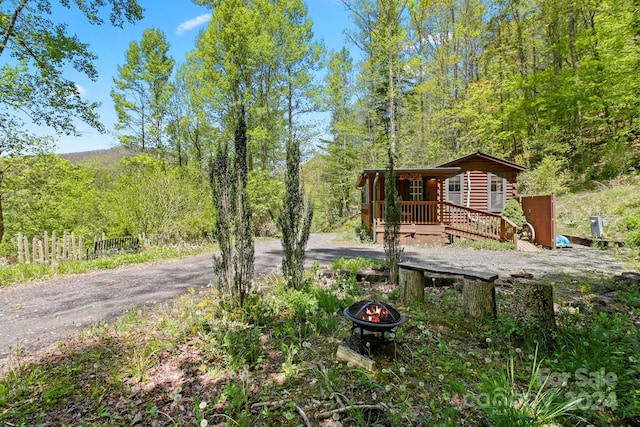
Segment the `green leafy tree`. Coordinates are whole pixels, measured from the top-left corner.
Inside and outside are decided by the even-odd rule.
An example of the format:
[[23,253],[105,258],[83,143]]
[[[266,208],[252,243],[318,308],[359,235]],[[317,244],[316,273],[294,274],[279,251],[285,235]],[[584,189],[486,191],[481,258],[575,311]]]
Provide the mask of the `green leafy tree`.
[[[81,120],[99,131],[105,131],[96,114],[97,104],[83,100],[76,84],[65,76],[70,68],[94,80],[98,77],[93,64],[95,57],[86,45],[77,36],[70,34],[66,23],[55,22],[50,0],[0,1],[0,58],[4,59],[0,71],[0,156],[19,156],[25,154],[34,154],[50,148],[50,138],[40,138],[25,130],[25,116],[37,126],[47,126],[58,132],[69,134],[76,133],[75,119]],[[112,1],[93,1],[79,0],[74,3],[91,24],[100,25],[104,23],[101,16],[106,8],[110,5],[110,22],[120,28],[125,21],[134,22],[142,18],[142,9],[136,0]],[[3,178],[4,168],[0,166],[0,240],[4,237],[4,225],[1,195],[11,189],[1,188],[6,182]],[[61,0],[60,5],[68,8],[72,7],[69,1]]]
[[126,63],[118,68],[118,77],[113,79],[115,87],[111,92],[118,118],[115,130],[127,132],[119,135],[120,142],[126,147],[143,152],[147,149],[154,149],[159,156],[165,147],[164,136],[168,114],[167,107],[172,91],[172,87],[169,81],[174,65],[174,60],[168,56],[169,45],[162,30],[150,28],[145,30],[140,43],[131,42],[126,53]]
[[390,280],[395,284],[398,280],[398,266],[401,249],[399,238],[401,203],[395,184],[395,164],[399,152],[397,115],[400,103],[400,97],[398,93],[398,82],[402,80],[402,75],[399,71],[404,59],[404,47],[406,43],[406,28],[404,24],[408,1],[392,1],[370,0],[348,1],[342,1],[353,13],[360,29],[360,40],[364,41],[369,55],[365,61],[375,72],[371,73],[373,90],[369,95],[378,105],[378,114],[381,118],[375,122],[385,124],[379,131],[382,140],[386,142],[387,160],[385,186],[384,243],[386,256],[390,270]]
[[45,231],[72,231],[87,238],[92,236],[100,229],[101,219],[99,212],[99,196],[94,184],[93,173],[89,169],[74,165],[56,155],[27,156],[19,158],[4,159],[5,164],[10,163],[12,172],[5,175],[7,187],[12,189],[5,197],[4,209],[8,225],[7,232],[9,236],[14,236],[19,232],[26,236],[39,236]]
[[198,239],[209,234],[213,230],[212,206],[205,179],[197,168],[190,170],[186,168],[171,167],[148,154],[143,154],[130,158],[126,158],[121,161],[122,172],[104,196],[109,203],[103,204],[109,208],[103,214],[107,219],[107,232],[112,235],[125,236],[135,236],[142,233],[159,241],[169,241]]
[[343,47],[342,51],[329,53],[328,72],[326,79],[326,103],[331,115],[329,131],[333,139],[326,141],[326,159],[327,163],[323,181],[326,186],[323,199],[324,208],[328,210],[325,220],[330,228],[335,227],[336,223],[359,213],[359,196],[354,183],[363,166],[357,116],[353,102],[354,85],[352,76],[353,70],[352,60],[347,49]]
[[295,114],[307,112],[312,108],[314,88],[310,71],[317,68],[322,47],[312,42],[312,22],[308,17],[306,8],[301,0],[289,0],[278,3],[274,9],[274,15],[281,24],[273,34],[280,48],[278,58],[281,67],[286,107],[287,129],[286,154],[285,195],[279,221],[282,234],[282,242],[284,251],[282,265],[283,273],[295,289],[299,289],[303,283],[305,250],[310,235],[313,216],[313,204],[305,199],[304,191],[300,178],[301,150],[300,133],[294,119]]
[[277,219],[281,209],[284,196],[284,184],[280,177],[273,177],[266,171],[259,169],[255,169],[249,172],[247,190],[252,208],[253,212],[253,228],[255,236],[273,236],[276,232]]
[[[0,128],[18,125],[24,112],[35,124],[51,126],[56,132],[75,133],[74,119],[80,119],[100,131],[104,128],[98,121],[95,111],[97,104],[82,100],[79,91],[74,82],[65,78],[66,66],[94,80],[98,75],[92,63],[95,57],[77,36],[68,34],[67,24],[54,22],[50,0],[22,0],[18,1],[5,1],[0,4],[0,58],[7,58],[0,72],[0,84],[2,88]],[[135,0],[97,2],[78,0],[75,4],[91,24],[102,25],[104,20],[99,16],[106,5],[111,5],[110,20],[113,25],[121,27],[124,21],[134,22],[142,18],[142,9]],[[21,139],[14,142],[7,140],[2,153],[14,151],[20,152],[29,146],[23,143],[28,142]],[[67,0],[58,2],[64,7],[72,7]]]
[[169,121],[166,128],[167,134],[167,156],[170,161],[182,166],[194,163],[204,171],[208,166],[209,155],[213,152],[213,142],[217,139],[218,129],[209,118],[209,113],[206,107],[206,93],[203,88],[203,84],[198,78],[196,71],[188,61],[179,68],[173,87],[173,92],[168,110],[169,114]]
[[[252,212],[247,191],[248,179],[249,141],[248,112],[252,109],[255,91],[254,80],[267,53],[263,49],[269,40],[264,31],[263,18],[252,2],[247,3],[235,0],[205,2],[214,7],[208,29],[201,36],[198,42],[198,50],[191,55],[191,59],[207,88],[209,111],[218,111],[217,118],[222,130],[216,145],[210,175],[216,211],[216,235],[220,248],[220,255],[214,256],[214,268],[220,289],[230,294],[234,305],[242,306],[252,285],[254,249],[252,230]],[[228,143],[233,138],[233,144]]]

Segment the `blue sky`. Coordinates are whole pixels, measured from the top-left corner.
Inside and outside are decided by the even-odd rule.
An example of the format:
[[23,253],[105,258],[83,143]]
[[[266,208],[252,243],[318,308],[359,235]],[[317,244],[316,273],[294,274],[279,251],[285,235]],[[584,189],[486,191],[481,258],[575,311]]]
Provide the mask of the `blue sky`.
[[[113,132],[116,116],[112,100],[109,94],[113,84],[113,78],[117,73],[117,67],[125,63],[125,53],[131,41],[140,41],[144,30],[150,27],[159,28],[164,32],[171,46],[170,54],[178,64],[184,61],[186,53],[194,49],[198,31],[207,28],[209,9],[194,4],[189,0],[138,0],[145,9],[145,18],[134,25],[129,24],[120,29],[106,24],[100,27],[89,25],[81,14],[74,9],[70,10],[60,7],[54,10],[54,21],[67,23],[70,33],[75,33],[82,42],[89,44],[91,51],[99,57],[95,62],[99,75],[98,81],[92,82],[81,75],[71,72],[66,76],[78,84],[84,99],[102,104],[99,110],[101,120],[108,130],[108,134],[101,134],[82,123],[78,123],[78,128],[83,134],[79,137],[62,135],[56,137],[56,152],[65,153],[109,148],[119,144]],[[338,0],[306,0],[309,16],[314,21],[314,34],[317,39],[323,40],[328,50],[338,50],[346,43],[343,31],[351,25],[350,16]],[[52,135],[52,130],[45,128],[35,130],[39,135]]]

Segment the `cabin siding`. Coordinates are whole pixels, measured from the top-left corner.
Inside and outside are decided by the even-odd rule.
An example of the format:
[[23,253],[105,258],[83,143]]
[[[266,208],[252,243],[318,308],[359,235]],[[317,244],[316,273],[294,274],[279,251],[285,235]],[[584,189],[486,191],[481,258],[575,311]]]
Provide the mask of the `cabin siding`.
[[[526,170],[523,166],[480,152],[478,152],[432,168],[412,168],[396,170],[396,176],[392,178],[403,203],[401,238],[407,241],[422,243],[444,243],[445,235],[442,226],[447,223],[449,213],[458,208],[448,204],[432,202],[444,202],[447,197],[446,178],[461,175],[461,204],[473,211],[499,213],[490,209],[489,202],[490,176],[495,175],[504,178],[503,200],[495,198],[494,202],[505,202],[517,196],[516,177],[519,172]],[[370,169],[363,172],[360,176],[358,186],[368,185],[369,200],[367,204],[362,204],[362,223],[375,235],[379,238],[383,225],[385,174],[383,169]],[[411,182],[417,179],[422,179],[423,188],[422,203],[411,200]],[[374,218],[379,218],[379,221],[374,224]]]
[[[517,196],[516,178],[517,174],[512,167],[498,163],[482,158],[472,158],[459,162],[451,162],[456,166],[460,166],[463,179],[463,197],[464,205],[479,210],[487,211],[489,207],[488,202],[489,174],[501,175],[506,179],[505,186],[505,202]],[[469,192],[469,184],[472,188]]]

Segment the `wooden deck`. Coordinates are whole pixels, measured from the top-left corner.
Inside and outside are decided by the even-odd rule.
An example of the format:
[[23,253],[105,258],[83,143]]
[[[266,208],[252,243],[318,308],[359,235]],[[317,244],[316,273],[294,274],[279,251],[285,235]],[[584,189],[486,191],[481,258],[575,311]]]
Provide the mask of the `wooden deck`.
[[[402,202],[402,217],[400,229],[400,244],[424,244],[443,245],[451,239],[457,237],[475,240],[492,240],[517,244],[517,226],[501,215],[482,211],[447,202]],[[381,241],[384,234],[384,202],[377,202],[376,211],[376,241]]]

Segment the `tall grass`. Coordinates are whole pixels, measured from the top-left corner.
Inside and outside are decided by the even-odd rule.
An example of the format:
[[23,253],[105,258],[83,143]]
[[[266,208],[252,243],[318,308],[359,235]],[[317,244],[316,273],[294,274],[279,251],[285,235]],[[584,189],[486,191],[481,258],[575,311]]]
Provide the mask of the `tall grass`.
[[52,278],[72,274],[83,273],[88,271],[114,268],[124,265],[145,263],[205,253],[217,249],[213,244],[205,246],[171,246],[149,249],[142,252],[107,256],[95,259],[75,261],[69,260],[51,264],[41,264],[37,263],[25,264],[0,264],[0,287],[13,285],[19,283]]

